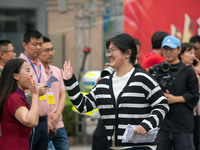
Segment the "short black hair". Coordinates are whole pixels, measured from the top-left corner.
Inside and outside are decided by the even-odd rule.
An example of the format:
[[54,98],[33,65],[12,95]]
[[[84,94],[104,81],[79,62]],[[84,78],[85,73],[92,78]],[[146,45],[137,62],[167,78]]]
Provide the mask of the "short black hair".
[[7,40],[0,40],[0,51],[4,51],[5,49],[6,46],[7,48],[8,44],[11,44],[11,41]]
[[35,30],[30,30],[25,32],[23,42],[27,43],[31,41],[30,40],[31,38],[35,38],[38,39],[43,37],[41,33],[37,30],[33,29]]
[[151,38],[152,48],[153,49],[160,49],[161,47],[162,42],[164,38],[168,35],[170,34],[164,31],[158,31],[154,33]]
[[186,52],[189,51],[191,51],[194,47],[192,44],[188,43],[182,43],[181,46],[181,51],[178,56],[179,60],[181,60],[181,57],[180,56]]
[[190,43],[196,43],[196,42],[200,43],[200,36],[196,35],[192,37],[191,36]]
[[141,43],[140,42],[137,38],[133,38],[136,45],[139,45],[141,48]]
[[51,42],[51,41],[47,36],[46,38],[44,35],[43,40],[44,43]]

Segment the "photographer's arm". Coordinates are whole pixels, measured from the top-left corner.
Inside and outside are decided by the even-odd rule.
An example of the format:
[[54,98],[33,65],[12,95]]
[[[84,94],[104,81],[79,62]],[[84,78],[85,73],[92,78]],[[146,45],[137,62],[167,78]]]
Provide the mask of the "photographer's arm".
[[166,96],[168,103],[168,104],[179,103],[186,103],[186,101],[183,96],[175,96],[171,94],[167,93],[164,93],[165,97]]

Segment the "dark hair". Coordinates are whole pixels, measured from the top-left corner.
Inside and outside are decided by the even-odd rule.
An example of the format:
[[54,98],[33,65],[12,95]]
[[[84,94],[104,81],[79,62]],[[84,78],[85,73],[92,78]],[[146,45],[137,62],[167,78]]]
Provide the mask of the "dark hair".
[[199,42],[200,44],[200,36],[196,35],[192,37],[191,36],[190,43],[194,43]]
[[106,48],[108,49],[111,43],[115,44],[114,45],[118,47],[123,54],[126,53],[126,52],[129,48],[132,52],[131,54],[131,58],[130,60],[133,65],[135,64],[136,57],[137,53],[137,50],[136,45],[133,38],[128,34],[124,33],[123,33],[121,34],[120,34],[112,38],[106,42]]
[[11,41],[7,40],[0,40],[0,51],[4,51],[7,50],[3,48],[7,47],[10,43],[11,45]]
[[1,84],[0,89],[0,118],[1,116],[4,103],[8,96],[18,88],[17,82],[14,78],[14,73],[20,73],[21,67],[25,61],[25,60],[18,58],[14,58],[16,59],[10,59],[5,65],[2,71],[1,77],[0,80],[0,86]]
[[23,41],[28,44],[29,41],[30,43],[31,38],[35,38],[38,39],[43,37],[41,33],[39,31],[35,30],[31,30],[26,32],[25,32]]
[[181,57],[180,56],[186,52],[189,51],[191,51],[194,47],[192,44],[188,43],[182,43],[181,46],[182,50],[181,48],[181,51],[178,56],[179,60],[181,60]]
[[160,49],[161,47],[162,42],[164,38],[168,35],[169,35],[169,33],[162,31],[158,31],[154,33],[151,38],[152,48],[153,49]]
[[43,43],[51,42],[51,40],[47,37],[43,37]]
[[140,42],[137,38],[133,38],[136,45],[139,45],[141,48],[141,43]]

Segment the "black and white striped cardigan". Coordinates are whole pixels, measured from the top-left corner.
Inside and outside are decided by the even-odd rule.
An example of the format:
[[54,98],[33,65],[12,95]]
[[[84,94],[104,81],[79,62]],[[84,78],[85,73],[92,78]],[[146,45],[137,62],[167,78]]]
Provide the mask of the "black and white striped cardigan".
[[[122,137],[126,127],[128,124],[135,125],[141,125],[148,131],[158,126],[159,124],[164,118],[169,109],[168,103],[165,96],[163,94],[160,87],[156,81],[150,76],[146,73],[136,68],[122,91],[119,95],[117,100],[117,104],[114,96],[112,84],[112,79],[113,75],[107,76],[101,79],[91,91],[88,95],[83,95],[80,90],[78,82],[74,76],[68,80],[64,80],[67,92],[68,90],[69,97],[75,107],[82,113],[93,110],[94,108],[98,107],[101,117],[104,123],[105,127],[107,131],[107,137],[111,146],[111,140],[115,129],[115,146],[132,146],[136,144],[130,143],[122,143]],[[150,142],[145,144],[151,144]]]

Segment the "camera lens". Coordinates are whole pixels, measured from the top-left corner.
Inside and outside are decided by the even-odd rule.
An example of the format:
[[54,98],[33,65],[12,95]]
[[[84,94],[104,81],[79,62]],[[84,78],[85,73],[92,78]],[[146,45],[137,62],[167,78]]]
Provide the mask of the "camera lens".
[[161,70],[164,72],[168,72],[170,69],[170,65],[166,63],[163,63],[161,66]]

